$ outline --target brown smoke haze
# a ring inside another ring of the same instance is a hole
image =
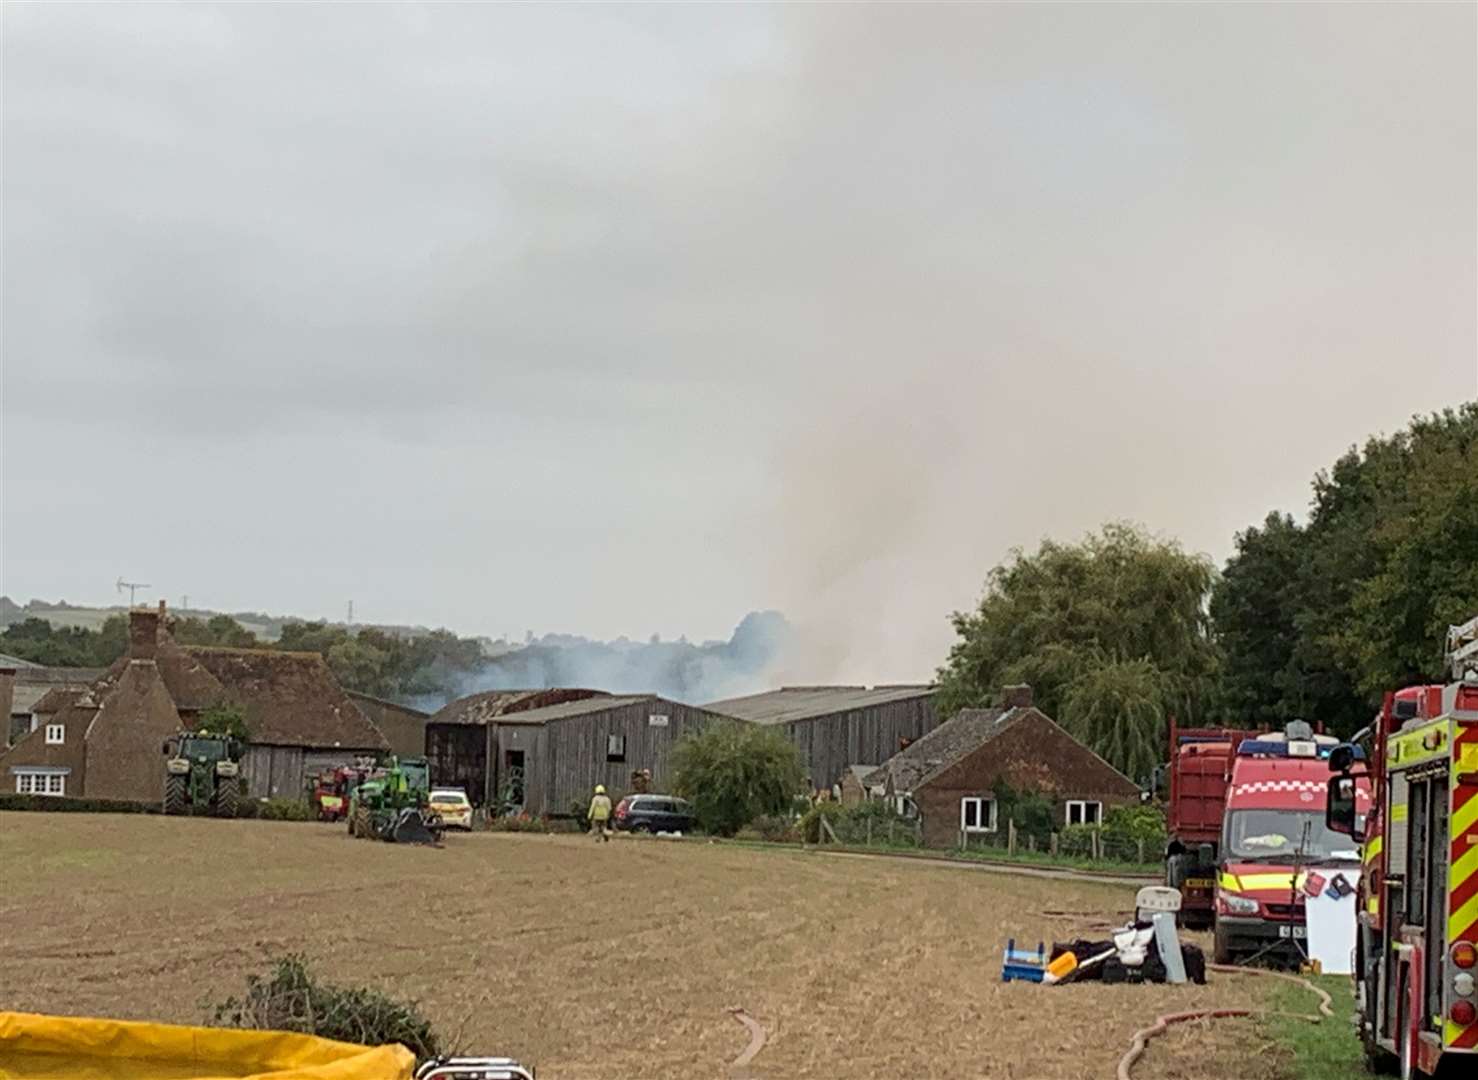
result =
[[[928,679],[949,646],[948,612],[974,603],[987,571],[1012,549],[1128,518],[1222,560],[1238,528],[1307,503],[1309,478],[1355,441],[1478,393],[1475,12],[1473,5],[1116,5],[7,7],[4,12],[4,590],[101,602],[120,572],[207,606],[337,616],[352,597],[361,620],[448,625],[464,633],[727,638],[745,611],[783,610],[802,643],[774,675],[790,681]]]

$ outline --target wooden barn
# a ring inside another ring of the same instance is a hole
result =
[[[716,718],[711,712],[651,695],[612,696],[592,690],[550,689],[533,691],[492,691],[451,703],[427,721],[427,746],[434,783],[464,787],[476,803],[496,807],[508,801],[531,815],[564,815],[590,796],[595,784],[604,784],[614,799],[633,788],[633,774],[650,771],[652,790],[660,791],[670,782],[669,753],[676,740]]]
[[[856,686],[787,687],[764,693],[714,702],[702,707],[708,711],[750,722],[779,727],[798,746],[806,763],[813,789],[828,791],[840,786],[851,765],[881,765],[908,743],[932,730],[938,723],[933,703],[934,689],[931,685],[885,685],[872,687]]]

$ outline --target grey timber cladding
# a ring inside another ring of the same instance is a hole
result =
[[[705,706],[710,711],[748,721],[779,727],[799,748],[815,789],[827,789],[840,782],[850,765],[881,765],[899,752],[902,741],[918,739],[937,726],[932,687],[915,685],[870,687],[793,687],[747,697],[715,702]]]
[[[489,723],[485,797],[493,803],[513,759],[509,755],[522,755],[524,775],[524,810],[533,815],[570,813],[574,803],[588,801],[595,785],[603,783],[614,798],[630,790],[633,770],[651,770],[653,790],[662,791],[671,784],[671,749],[683,735],[719,718],[710,712],[654,696],[585,699],[516,714]],[[612,753],[611,735],[620,738],[619,753]]]

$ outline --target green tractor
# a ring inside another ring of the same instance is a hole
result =
[[[389,842],[432,844],[439,842],[441,829],[440,817],[427,808],[429,789],[429,765],[424,758],[391,758],[385,767],[377,768],[355,786],[350,796],[347,824],[349,836],[384,840]]]
[[[182,732],[163,744],[166,769],[162,812],[169,815],[205,812],[217,817],[234,818],[237,814],[240,790],[240,760],[243,750],[240,740],[221,734],[200,730]]]

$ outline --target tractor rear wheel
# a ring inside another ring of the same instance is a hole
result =
[[[214,816],[222,818],[235,818],[238,813],[239,791],[239,783],[234,777],[218,783],[215,795],[213,810]]]
[[[174,774],[166,775],[163,803],[163,812],[167,815],[180,815],[185,813],[188,801],[187,780],[185,776]]]
[[[365,806],[359,806],[353,820],[353,825],[356,835],[361,838],[375,838],[370,810]]]

